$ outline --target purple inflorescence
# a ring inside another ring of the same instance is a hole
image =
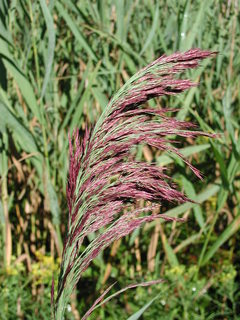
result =
[[[185,52],[161,57],[140,71],[124,85],[122,89],[111,99],[103,114],[92,131],[87,129],[82,141],[77,130],[73,133],[73,137],[69,137],[69,175],[67,187],[67,196],[69,212],[68,232],[64,248],[56,302],[56,309],[58,306],[58,302],[66,287],[71,291],[89,264],[100,252],[114,241],[129,234],[144,223],[160,218],[171,221],[175,219],[161,214],[152,215],[151,211],[154,206],[159,206],[163,200],[183,203],[190,200],[182,193],[177,190],[163,167],[135,160],[134,146],[141,144],[145,144],[163,151],[170,152],[180,157],[188,165],[195,175],[201,178],[201,174],[188,160],[184,159],[180,152],[169,143],[177,142],[168,138],[169,136],[194,137],[201,135],[208,136],[213,136],[203,132],[196,131],[194,124],[168,117],[167,112],[177,110],[165,109],[157,109],[141,106],[151,98],[166,95],[173,95],[197,85],[189,80],[176,79],[176,74],[199,65],[199,61],[212,55],[213,53],[196,49]],[[95,231],[95,237],[83,252],[79,249],[86,236]],[[147,207],[138,209],[135,205],[139,199],[144,199]],[[69,293],[64,295],[69,298]]]

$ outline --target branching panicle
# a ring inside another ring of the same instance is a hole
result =
[[[136,161],[133,150],[135,146],[143,143],[163,151],[171,152],[182,158],[194,173],[201,179],[200,172],[189,163],[170,142],[175,142],[166,138],[170,135],[193,138],[200,135],[211,136],[209,134],[193,130],[195,126],[188,122],[169,118],[166,114],[170,109],[159,110],[151,108],[139,107],[153,97],[176,94],[197,85],[189,80],[176,79],[175,75],[187,69],[197,67],[200,60],[212,55],[212,52],[196,49],[181,53],[176,53],[170,56],[163,56],[141,70],[128,81],[111,100],[92,131],[86,130],[84,139],[80,142],[78,131],[74,132],[72,140],[69,135],[69,148],[70,154],[69,177],[67,188],[67,194],[69,213],[69,219],[68,232],[64,248],[55,307],[55,319],[63,319],[64,311],[72,290],[90,263],[100,252],[114,241],[129,234],[144,223],[160,218],[170,221],[174,219],[161,214],[155,215],[151,214],[152,207],[160,204],[162,200],[182,202],[190,201],[185,195],[178,191],[165,172],[165,168],[159,167],[155,165]],[[92,232],[96,232],[94,240],[90,242],[85,251],[79,250],[84,238]],[[140,199],[146,200],[146,208],[134,209],[134,205]]]

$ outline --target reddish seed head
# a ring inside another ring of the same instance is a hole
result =
[[[153,204],[168,201],[185,202],[190,200],[176,189],[170,178],[166,174],[164,169],[153,164],[142,163],[135,160],[134,151],[135,146],[143,143],[163,151],[173,153],[183,159],[197,177],[201,178],[200,172],[190,164],[188,160],[184,159],[177,149],[169,144],[168,135],[187,137],[196,137],[200,135],[211,136],[205,133],[192,130],[196,127],[188,122],[170,118],[166,114],[170,109],[161,110],[139,107],[151,98],[166,95],[174,95],[196,85],[189,80],[176,79],[175,75],[187,69],[197,67],[202,59],[211,56],[212,52],[193,49],[183,53],[176,53],[170,56],[162,56],[140,71],[131,79],[124,86],[117,95],[112,98],[93,130],[86,129],[84,137],[80,142],[78,131],[73,132],[73,139],[69,138],[69,175],[67,187],[67,194],[69,213],[69,228],[64,250],[56,304],[58,308],[58,301],[63,293],[69,299],[69,294],[89,264],[100,252],[114,241],[129,234],[144,223],[152,221],[157,218],[162,218],[170,221],[174,219],[161,214],[151,215],[151,207],[136,209],[134,207],[138,200],[142,199]],[[96,232],[95,238],[83,252],[79,251],[81,244],[86,236],[93,232]]]

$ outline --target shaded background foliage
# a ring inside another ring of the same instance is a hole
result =
[[[205,181],[198,181],[182,162],[144,146],[138,147],[137,158],[169,166],[169,173],[190,198],[198,201],[200,205],[187,204],[176,206],[166,203],[162,204],[162,212],[175,216],[189,217],[187,223],[162,224],[161,222],[151,223],[122,241],[115,242],[112,247],[94,261],[80,282],[69,306],[68,319],[77,319],[86,310],[105,285],[117,279],[119,289],[128,283],[165,277],[168,281],[150,288],[140,288],[125,293],[94,313],[93,318],[106,319],[127,318],[160,292],[159,296],[144,314],[143,319],[239,319],[239,313],[239,232],[240,221],[239,202],[239,174],[240,170],[239,109],[239,1],[233,1],[123,1],[9,1],[3,0],[0,4],[0,157],[1,191],[0,214],[1,223],[0,248],[1,261],[0,270],[0,318],[50,319],[50,287],[52,272],[57,275],[68,213],[66,202],[66,188],[68,165],[68,144],[67,133],[77,127],[83,132],[86,125],[95,123],[112,95],[131,75],[160,55],[196,47],[220,52],[214,60],[203,62],[202,67],[188,74],[193,80],[200,81],[200,85],[177,97],[163,98],[150,102],[151,106],[180,108],[176,118],[194,121],[203,130],[220,133],[220,137],[212,141],[200,136],[196,141],[179,139],[179,148],[203,173]]]

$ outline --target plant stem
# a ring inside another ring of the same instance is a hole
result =
[[[38,92],[40,89],[40,77],[39,64],[37,51],[37,47],[35,37],[35,25],[33,16],[32,5],[31,0],[29,0],[29,13],[31,22],[32,36],[32,42],[34,57],[36,73],[36,79],[38,88]]]
[[[12,242],[11,227],[9,219],[8,204],[8,200],[7,179],[7,175],[4,175],[2,179],[2,200],[4,216],[3,235],[3,237],[5,244],[4,263],[6,268],[10,266],[12,251]],[[2,174],[7,171],[8,164],[7,151],[6,152],[8,143],[7,134],[5,130],[4,130],[2,134],[3,135],[2,140],[2,149],[1,170]]]

